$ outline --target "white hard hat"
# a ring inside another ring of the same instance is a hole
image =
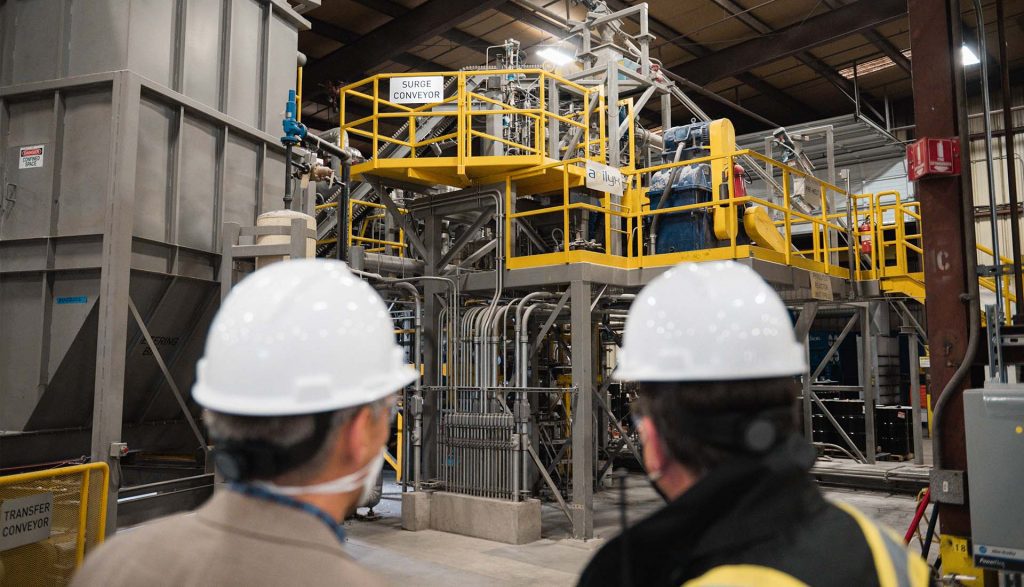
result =
[[[418,373],[406,363],[403,350],[395,341],[393,322],[381,297],[364,281],[354,276],[343,262],[323,259],[307,259],[278,262],[252,273],[233,288],[212,322],[203,357],[199,362],[193,396],[200,405],[215,411],[237,415],[280,416],[325,412],[369,403],[395,392],[416,379]]]
[[[653,381],[722,381],[793,376],[806,371],[805,348],[796,340],[789,314],[776,292],[749,267],[732,261],[703,263],[684,263],[676,266],[651,281],[638,295],[630,308],[614,378],[618,380]]]

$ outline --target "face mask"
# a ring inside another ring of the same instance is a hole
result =
[[[382,447],[381,451],[365,465],[357,471],[339,478],[314,485],[302,486],[281,486],[268,482],[261,482],[255,483],[268,491],[281,495],[291,496],[306,494],[340,494],[347,493],[360,489],[361,493],[356,503],[360,505],[366,501],[372,493],[376,483],[377,477],[383,465],[385,448]]]

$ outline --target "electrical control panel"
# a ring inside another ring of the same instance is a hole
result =
[[[980,567],[1008,571],[1024,571],[1024,519],[1019,515],[1024,475],[1024,384],[990,385],[982,389],[967,390],[964,395],[964,409],[967,440],[968,470],[967,474],[971,519],[974,564]]]

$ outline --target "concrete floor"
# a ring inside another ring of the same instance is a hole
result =
[[[382,502],[374,511],[382,517],[374,521],[351,520],[347,525],[349,552],[364,565],[375,570],[397,585],[511,586],[543,584],[552,586],[574,585],[580,571],[604,541],[619,531],[619,490],[606,490],[595,495],[595,540],[571,540],[568,519],[554,505],[543,508],[543,539],[531,544],[516,546],[435,531],[407,532],[400,528],[400,487],[394,484],[393,475],[386,480]],[[831,499],[848,503],[902,534],[913,517],[915,502],[912,496],[840,489],[826,489],[825,493]],[[660,507],[661,500],[641,476],[633,475],[627,481],[628,518],[632,523]]]

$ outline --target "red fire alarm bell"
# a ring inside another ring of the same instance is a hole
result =
[[[911,181],[917,181],[925,178],[939,176],[955,176],[960,175],[961,171],[959,138],[922,138],[907,147],[908,174]]]

